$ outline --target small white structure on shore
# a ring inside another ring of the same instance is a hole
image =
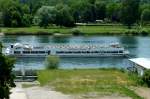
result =
[[[135,68],[139,75],[142,76],[143,76],[145,70],[150,69],[150,58],[132,58],[134,59],[129,59],[132,63],[134,68]]]

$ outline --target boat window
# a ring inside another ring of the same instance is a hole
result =
[[[119,51],[119,53],[123,53],[123,51]]]
[[[20,54],[22,52],[18,51],[14,51],[14,54]]]
[[[90,53],[90,51],[87,51],[87,53]]]
[[[23,51],[23,54],[30,54],[30,51]]]
[[[112,51],[112,53],[118,53],[118,51]]]
[[[69,54],[72,53],[71,51],[67,51],[63,53]]]
[[[82,51],[82,53],[86,53],[86,51]]]
[[[50,55],[51,51],[47,51],[48,55]]]
[[[37,54],[39,52],[37,51],[31,51],[32,54]]]
[[[45,53],[45,51],[38,51],[38,53],[42,53],[41,54]]]
[[[21,47],[17,47],[14,49],[21,49]]]
[[[11,49],[12,48],[15,46],[11,45]]]
[[[57,54],[61,54],[65,52],[63,51],[56,51]]]
[[[101,52],[95,51],[92,53],[99,53]]]
[[[57,54],[72,54],[70,53],[76,54],[83,53],[83,54],[96,53],[123,53],[123,51],[56,51]]]
[[[77,54],[82,52],[78,51],[75,51],[72,53],[77,53]]]
[[[105,51],[102,53],[118,53],[118,51]]]
[[[87,51],[56,51],[57,54],[65,54],[63,53],[68,54],[75,53],[73,54],[83,53],[87,53]]]

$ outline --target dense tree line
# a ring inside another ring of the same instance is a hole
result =
[[[38,25],[45,28],[50,25],[64,26],[69,27],[75,26],[75,23],[79,23],[79,22],[83,23],[96,22],[96,20],[99,20],[106,23],[109,22],[119,22],[123,24],[128,26],[130,28],[133,24],[137,23],[146,24],[150,23],[150,0],[0,0],[0,24],[6,27],[24,27],[34,25]]]

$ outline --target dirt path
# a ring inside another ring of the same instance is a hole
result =
[[[137,94],[145,99],[150,99],[150,88],[138,87],[140,88],[136,88],[134,89]]]
[[[35,87],[27,88],[25,90],[28,97],[28,99],[132,99],[129,97],[124,97],[116,95],[106,96],[99,96],[91,94],[92,95],[86,95],[82,96],[84,95],[79,96],[81,95],[77,96],[69,95],[65,95],[59,92],[53,91],[49,88],[44,87],[40,87],[36,86]]]
[[[13,92],[10,96],[10,99],[27,99],[27,97],[23,89],[19,88],[14,88],[10,91]]]
[[[62,94],[62,93],[54,91],[49,88],[43,87],[39,87],[41,86],[36,85],[38,83],[33,82],[33,83],[28,82],[30,83],[16,83],[16,88],[14,88],[11,90],[12,94],[10,95],[10,99],[72,99],[71,96]],[[37,86],[35,86],[27,88],[22,88],[22,84],[32,84],[30,85],[34,84]]]
[[[91,94],[93,93],[86,95],[80,95],[76,96],[75,94],[75,96],[71,95],[66,95],[62,93],[55,91],[54,92],[51,88],[47,87],[41,87],[35,83],[30,83],[31,82],[27,83],[16,83],[17,87],[12,90],[13,92],[12,96],[16,98],[9,98],[12,99],[132,99],[129,97],[124,97],[116,95],[106,96],[98,96],[95,94]],[[36,86],[32,86],[27,88],[22,88],[22,84],[35,84],[35,85]],[[23,95],[21,96],[25,98],[19,98],[19,95]],[[16,94],[16,89],[17,91],[17,97]],[[146,98],[144,99],[148,99],[150,98]],[[148,93],[147,94],[148,96]]]
[[[23,89],[21,84],[19,83],[17,83],[15,88],[12,88],[11,90],[10,99],[27,99],[27,96],[24,89]]]
[[[71,96],[67,95],[65,95],[59,92],[53,91],[48,88],[36,86],[35,87],[27,88],[24,89],[28,98],[29,99],[71,99]]]

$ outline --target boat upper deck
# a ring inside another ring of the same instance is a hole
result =
[[[102,50],[107,49],[115,49],[113,50],[117,49],[115,50],[122,49],[124,48],[122,47],[117,43],[118,44],[114,43],[111,43],[113,44],[53,44],[45,46],[33,46],[25,44],[18,44],[14,45],[15,50],[16,49],[19,49],[23,48],[25,50],[48,50],[52,49],[67,50],[95,50],[98,49],[96,50],[104,49]]]

